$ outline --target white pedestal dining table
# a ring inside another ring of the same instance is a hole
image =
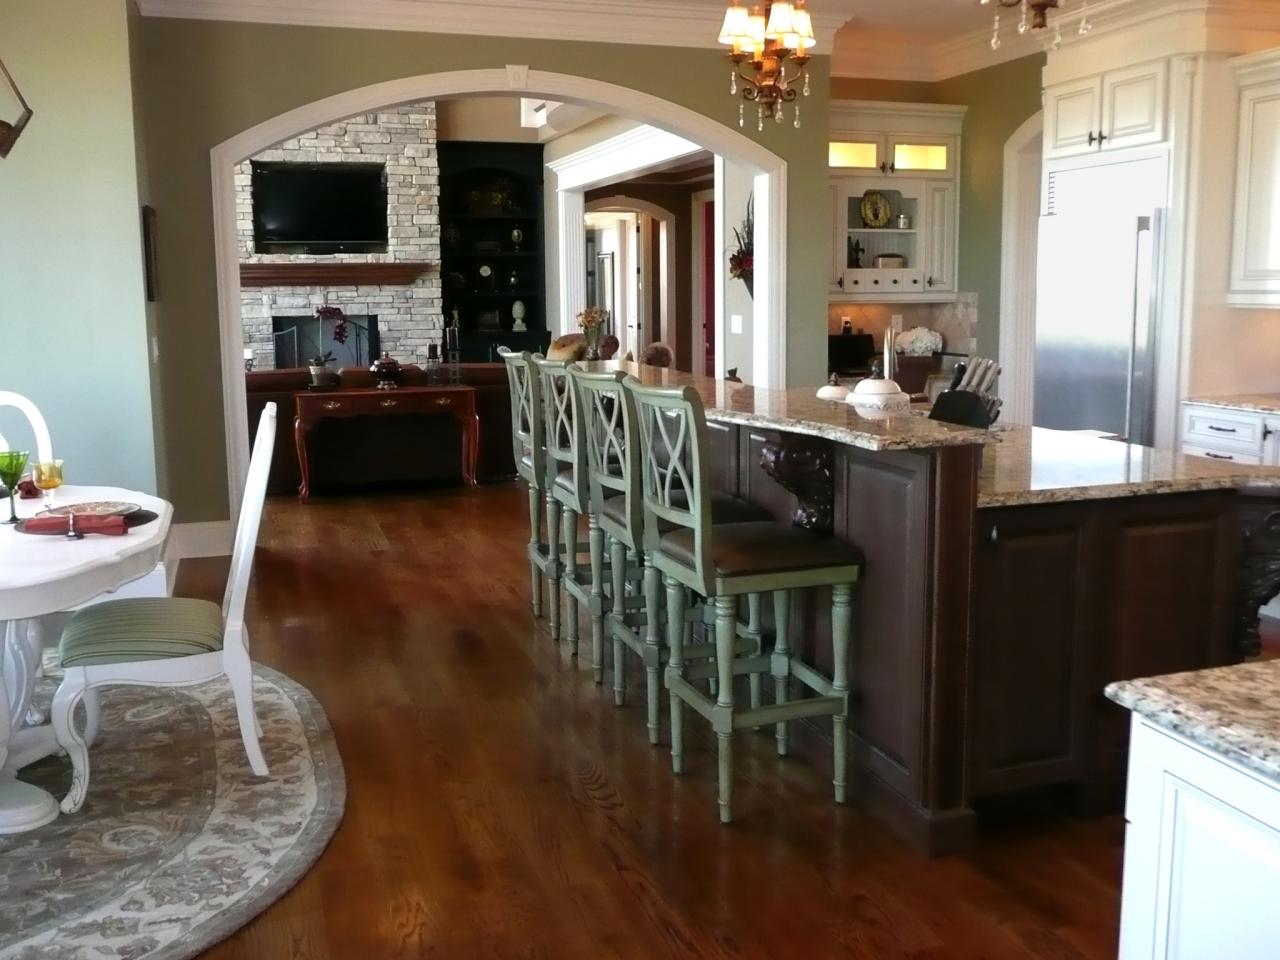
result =
[[[0,835],[24,832],[51,822],[58,814],[58,804],[49,793],[16,778],[17,770],[59,750],[50,725],[31,708],[31,697],[40,669],[45,639],[41,618],[78,607],[153,574],[162,560],[172,521],[172,507],[167,501],[142,493],[112,487],[64,486],[55,494],[57,507],[93,501],[123,501],[156,513],[156,519],[132,528],[123,536],[88,535],[81,539],[20,533],[12,525],[0,525],[0,628],[3,632],[3,650],[0,659]],[[27,519],[44,509],[41,500],[17,500],[17,516]]]

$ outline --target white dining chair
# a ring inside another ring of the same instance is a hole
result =
[[[244,617],[248,585],[263,508],[276,430],[276,403],[266,403],[260,418],[235,537],[231,567],[221,606],[208,601],[186,598],[136,598],[108,601],[77,611],[63,631],[58,653],[65,674],[52,703],[51,716],[57,740],[69,755],[74,769],[71,788],[61,804],[63,813],[73,813],[82,806],[89,782],[88,746],[74,719],[76,706],[92,689],[114,685],[177,686],[195,684],[226,676],[233,692],[242,741],[253,773],[264,778],[269,772],[259,741],[261,731],[253,708],[253,676]]]
[[[51,435],[44,417],[36,406],[29,398],[12,391],[0,390],[0,407],[11,406],[23,413],[28,421],[36,441],[36,458],[39,463],[53,460]],[[3,436],[0,436],[0,450],[10,449]]]

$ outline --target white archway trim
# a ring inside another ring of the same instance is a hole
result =
[[[1012,423],[1031,424],[1034,406],[1034,381],[1037,245],[1042,176],[1043,112],[1037,112],[1018,128],[1004,145],[1001,262],[1001,296],[999,338],[1000,390],[1006,419]]]
[[[630,179],[650,168],[699,152],[701,147],[684,138],[646,124],[641,124],[632,129],[551,161],[547,165],[556,175],[560,189],[586,189],[622,179]]]
[[[234,200],[234,165],[278,142],[341,119],[387,107],[444,97],[509,93],[600,106],[698,143],[701,147],[757,170],[757,250],[758,275],[753,320],[758,331],[768,326],[773,349],[756,357],[757,384],[769,387],[785,387],[785,348],[787,324],[785,219],[786,189],[786,161],[740,132],[696,111],[656,96],[600,80],[509,65],[504,68],[453,71],[402,78],[362,87],[309,103],[258,124],[213,147],[210,154],[229,498],[232,518],[238,513],[249,456],[248,428],[239,311],[239,277]]]
[[[675,259],[675,214],[657,204],[625,195],[614,195],[609,197],[598,198],[586,204],[586,212],[625,211],[636,211],[644,214],[659,225],[659,253],[661,265],[659,272],[658,307],[663,341],[672,349],[676,363],[681,359],[677,352],[677,337],[673,334],[676,315],[675,286],[671,279],[680,268]],[[641,343],[645,345],[654,341],[651,327],[641,330]]]

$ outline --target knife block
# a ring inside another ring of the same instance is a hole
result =
[[[960,390],[951,390],[939,394],[929,414],[929,419],[960,425],[984,429],[990,427],[993,421],[980,395],[970,391]]]

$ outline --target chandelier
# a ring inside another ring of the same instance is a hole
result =
[[[810,95],[810,80],[806,66],[810,58],[808,51],[816,44],[810,14],[805,8],[804,0],[767,2],[750,10],[733,0],[726,11],[718,42],[731,47],[728,57],[732,62],[730,94],[741,98],[739,105],[739,126],[745,126],[747,102],[756,103],[757,129],[763,131],[766,117],[771,116],[776,123],[783,123],[783,103],[795,103],[798,95],[797,86],[803,79],[802,92],[804,96]],[[793,108],[795,128],[800,126],[800,112],[798,102]]]
[[[1055,15],[1051,24],[1049,17],[1050,11],[1058,11],[1068,0],[980,0],[981,5],[986,6],[994,3],[998,9],[995,14],[993,31],[990,43],[992,50],[998,50],[1001,45],[1001,22],[1000,9],[1019,9],[1021,14],[1016,28],[1019,35],[1024,35],[1030,31],[1053,29],[1052,37],[1041,44],[1046,51],[1059,49],[1063,42],[1061,26],[1062,15]],[[1089,19],[1087,0],[1080,0],[1080,19],[1077,32],[1080,37],[1092,31],[1092,23]]]

